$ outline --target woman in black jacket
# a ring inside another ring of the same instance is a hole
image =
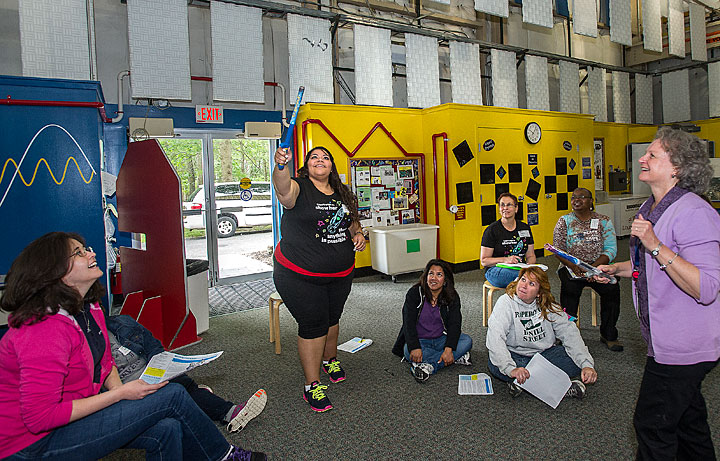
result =
[[[433,259],[428,262],[418,283],[412,286],[407,293],[403,307],[403,325],[392,352],[411,363],[410,372],[418,382],[423,382],[440,369],[455,363],[470,365],[470,350],[472,346],[472,340],[467,334],[461,333],[461,324],[462,320],[460,300],[454,286],[454,278],[450,265],[443,260]]]

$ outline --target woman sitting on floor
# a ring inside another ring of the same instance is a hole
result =
[[[121,447],[146,449],[146,459],[241,460],[265,460],[265,455],[258,452],[252,453],[229,444],[212,421],[201,411],[181,385],[167,383],[149,384],[139,379],[122,384],[112,358],[103,311],[99,304],[104,290],[97,280],[103,275],[93,252],[79,235],[55,232],[43,236],[29,244],[12,263],[6,278],[6,289],[0,301],[0,309],[11,313],[9,319],[10,329],[0,341],[0,458],[11,460],[38,459],[99,459]]]
[[[470,366],[470,350],[472,346],[472,340],[467,334],[461,333],[462,316],[459,296],[454,287],[454,278],[449,263],[439,259],[433,259],[428,262],[418,283],[412,286],[407,293],[402,311],[403,317],[403,324],[393,349],[393,353],[404,358],[411,363],[410,372],[418,382],[423,382],[440,369],[455,363]]]
[[[555,302],[546,273],[537,266],[521,269],[517,280],[509,284],[504,295],[498,299],[489,318],[486,345],[489,351],[489,370],[495,377],[509,384],[510,393],[514,398],[522,393],[522,389],[513,380],[522,385],[531,375],[525,367],[537,352],[562,370],[572,379],[571,386],[566,395],[582,399],[585,392],[585,384],[594,383],[597,378],[593,359],[584,343],[576,326]],[[556,338],[562,341],[561,345],[556,344]]]

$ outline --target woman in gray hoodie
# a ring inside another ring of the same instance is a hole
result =
[[[597,378],[593,359],[584,343],[576,326],[555,302],[547,276],[543,270],[537,267],[531,267],[520,270],[517,280],[508,285],[506,293],[498,299],[489,318],[486,345],[489,351],[489,369],[494,376],[508,384],[511,395],[516,398],[523,390],[514,382],[521,384],[530,377],[529,371],[525,368],[533,356],[538,353],[562,370],[573,380],[567,395],[581,399],[585,392],[585,384],[594,383]],[[562,344],[556,344],[556,339],[560,340]]]

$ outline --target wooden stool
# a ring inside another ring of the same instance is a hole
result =
[[[591,318],[592,326],[597,326],[597,293],[593,289],[587,286],[582,289],[590,289],[591,293]],[[580,326],[580,308],[578,304],[578,311],[576,324],[579,329]]]
[[[278,292],[273,292],[269,298],[269,339],[271,343],[275,341],[275,354],[281,354],[280,330],[279,323],[279,308],[283,301]]]
[[[490,281],[485,281],[482,288],[482,305],[483,327],[487,326],[487,321],[492,312],[493,306],[492,301],[494,291],[501,291],[501,293],[505,293],[505,289],[496,287],[489,282]]]

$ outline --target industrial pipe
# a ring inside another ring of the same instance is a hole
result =
[[[118,73],[117,78],[117,92],[118,98],[117,109],[117,113],[116,117],[112,118],[111,122],[114,123],[121,121],[124,115],[123,96],[123,91],[122,82],[123,78],[130,75],[129,70],[125,70]]]

